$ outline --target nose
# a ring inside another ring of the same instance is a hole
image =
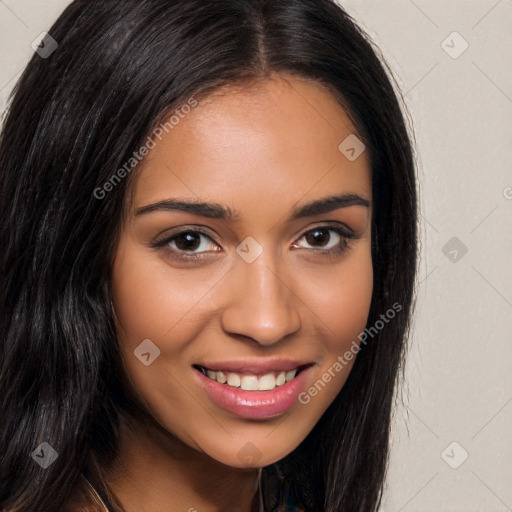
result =
[[[301,319],[297,307],[299,300],[293,289],[293,279],[290,275],[289,267],[285,270],[275,262],[271,255],[266,256],[271,251],[264,251],[254,262],[248,263],[240,259],[236,261],[235,266],[229,274],[227,285],[229,292],[228,304],[224,309],[221,317],[224,330],[230,334],[252,339],[257,343],[264,346],[274,345],[284,338],[298,331],[301,326]]]

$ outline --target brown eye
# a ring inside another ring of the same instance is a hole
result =
[[[211,236],[201,231],[188,229],[171,235],[164,236],[154,241],[150,244],[152,247],[162,249],[171,257],[189,261],[196,260],[203,258],[211,257],[212,253],[221,251],[220,246],[215,242]],[[338,256],[350,247],[349,244],[350,240],[358,238],[358,236],[347,230],[332,226],[321,226],[308,230],[299,240],[304,239],[308,246],[304,247],[297,242],[292,246],[295,248],[304,248],[322,255]],[[212,245],[217,246],[212,248]]]
[[[352,233],[347,232],[337,227],[329,226],[322,226],[311,229],[300,238],[305,240],[312,250],[316,250],[320,253],[332,254],[341,253],[348,245],[349,240],[357,237]]]
[[[175,243],[177,248],[184,251],[191,250],[196,250],[200,246],[201,238],[201,234],[196,232],[188,231],[180,234],[174,237]]]
[[[174,258],[189,259],[197,259],[210,256],[210,253],[219,251],[218,246],[212,237],[202,231],[187,229],[176,233],[172,235],[166,235],[155,240],[149,245],[152,247],[162,249],[170,256]],[[213,247],[215,244],[217,248]]]
[[[312,245],[318,244],[322,247],[326,245],[330,241],[331,237],[329,234],[330,229],[320,228],[316,228],[316,229],[309,231],[305,236],[308,243]]]

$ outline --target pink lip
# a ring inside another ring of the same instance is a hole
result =
[[[270,391],[247,391],[216,382],[196,369],[194,371],[199,382],[211,400],[217,405],[227,411],[239,417],[247,419],[265,419],[283,413],[292,407],[298,400],[298,395],[304,390],[311,366],[307,367],[298,374],[295,378],[281,386],[277,387]]]

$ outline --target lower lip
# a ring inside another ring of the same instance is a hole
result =
[[[292,380],[269,391],[247,391],[219,383],[208,377],[198,370],[194,369],[201,386],[212,401],[221,408],[242,418],[249,419],[266,419],[283,413],[292,407],[298,400],[299,395],[306,385],[307,374],[311,368],[309,367],[303,370]]]

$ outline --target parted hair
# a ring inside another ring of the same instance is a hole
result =
[[[75,0],[66,8],[48,32],[59,45],[46,59],[34,53],[14,88],[2,128],[0,144],[0,350],[0,510],[26,512],[55,512],[63,510],[85,474],[111,510],[122,510],[103,479],[102,469],[116,459],[121,418],[137,416],[137,408],[126,390],[111,302],[111,267],[120,232],[123,209],[137,173],[135,168],[101,200],[95,194],[141,145],[157,122],[193,97],[198,99],[227,84],[248,84],[277,71],[311,79],[329,89],[349,115],[370,156],[373,204],[371,249],[374,279],[368,326],[373,325],[395,302],[402,306],[401,312],[360,349],[346,384],[305,440],[289,456],[263,469],[265,511],[277,509],[279,481],[292,478],[301,507],[309,512],[375,512],[381,501],[386,472],[392,411],[400,383],[413,309],[417,259],[417,200],[413,138],[394,78],[375,44],[335,0]],[[59,454],[49,467],[43,468],[29,455],[44,441]]]

